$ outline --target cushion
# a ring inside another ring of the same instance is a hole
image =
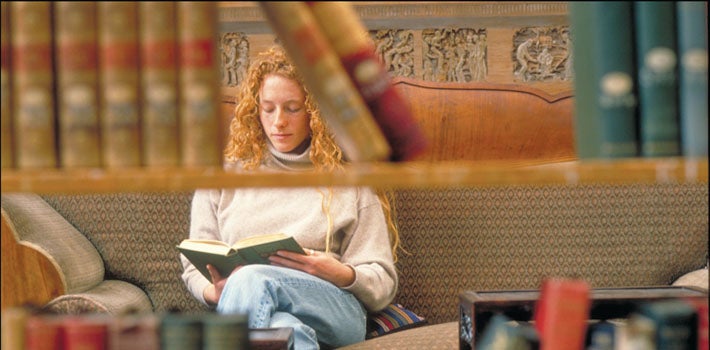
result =
[[[366,339],[368,339],[399,331],[417,327],[427,324],[427,320],[397,303],[391,303],[381,311],[369,315],[368,319]]]
[[[459,349],[459,326],[457,321],[444,323],[434,324],[407,330],[383,337],[378,337],[344,347],[338,349],[341,350],[377,350],[406,349],[410,350],[415,349],[425,349],[429,350],[438,349]]]
[[[145,313],[153,311],[153,307],[148,297],[144,291],[132,284],[124,281],[114,280],[106,280],[95,287],[83,293],[69,294],[63,295],[56,298],[49,302],[43,309],[49,313],[66,314],[107,313],[114,315],[118,315],[136,312],[137,313]]]
[[[674,286],[686,286],[695,287],[703,290],[708,291],[709,287],[708,268],[707,267],[689,272],[680,277],[675,281],[673,283]]]

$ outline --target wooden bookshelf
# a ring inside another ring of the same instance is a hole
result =
[[[649,183],[708,182],[708,158],[632,158],[614,160],[575,161],[545,164],[536,164],[532,161],[522,162],[440,162],[368,163],[354,164],[340,172],[329,173],[309,172],[277,173],[270,172],[252,173],[231,173],[215,167],[197,168],[144,168],[65,170],[58,169],[24,170],[2,170],[2,192],[67,193],[151,192],[184,191],[202,188],[257,187],[349,186],[368,186],[379,188],[475,187],[518,185],[568,185],[592,183]]]
[[[493,315],[498,314],[504,315],[512,320],[526,322],[534,320],[535,305],[540,297],[540,290],[493,290],[491,291],[464,291],[459,294],[459,341],[460,349],[473,349],[476,342],[480,338]],[[680,298],[704,300],[708,297],[708,292],[694,287],[680,286],[645,286],[638,287],[594,288],[590,290],[590,301],[589,320],[625,319],[637,309],[640,304]]]

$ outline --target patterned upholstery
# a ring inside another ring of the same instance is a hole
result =
[[[399,253],[400,287],[396,301],[427,319],[433,325],[457,320],[459,292],[467,289],[484,290],[537,288],[545,276],[568,276],[585,278],[593,287],[613,287],[643,285],[668,285],[679,276],[706,265],[708,248],[708,184],[629,184],[625,185],[523,186],[441,189],[403,189],[396,192],[397,212],[403,246],[409,253]],[[175,245],[188,235],[191,193],[44,195],[45,200],[87,237],[98,249],[105,263],[107,278],[131,282],[146,291],[156,311],[173,310],[194,311],[203,308],[189,295],[180,278],[181,267]],[[381,337],[388,338],[429,328],[424,327]]]
[[[449,350],[459,350],[459,345],[458,322],[448,322],[439,324],[416,328],[395,333],[339,348],[339,350],[383,350],[404,349]]]
[[[403,246],[412,254],[400,254],[400,286],[397,301],[424,316],[432,323],[456,321],[458,313],[458,294],[464,290],[530,289],[538,287],[545,276],[577,277],[586,279],[593,287],[611,287],[657,285],[667,285],[683,274],[706,265],[708,249],[708,188],[706,184],[655,184],[497,187],[472,189],[412,190],[399,191],[396,202]]]
[[[106,272],[106,279],[116,279],[133,283],[147,292],[156,311],[180,310],[184,311],[205,309],[188,292],[181,279],[182,268],[175,245],[188,236],[190,204],[192,192],[188,193],[129,193],[73,195],[43,195],[44,199],[80,231],[95,245],[104,261]]]

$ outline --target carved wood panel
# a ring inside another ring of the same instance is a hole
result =
[[[567,2],[355,2],[354,5],[375,42],[382,59],[393,76],[437,82],[466,83],[472,82],[519,83],[534,86],[550,93],[572,90],[570,45]],[[256,2],[220,2],[219,11],[223,65],[222,72],[223,86],[227,94],[232,94],[240,79],[239,73],[252,57],[277,41]]]

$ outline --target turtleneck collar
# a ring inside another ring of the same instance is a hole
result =
[[[266,159],[265,165],[272,168],[288,170],[309,170],[313,168],[313,164],[310,160],[309,155],[311,147],[310,145],[300,154],[283,153],[275,149],[271,144],[267,142],[268,149],[271,156]]]

